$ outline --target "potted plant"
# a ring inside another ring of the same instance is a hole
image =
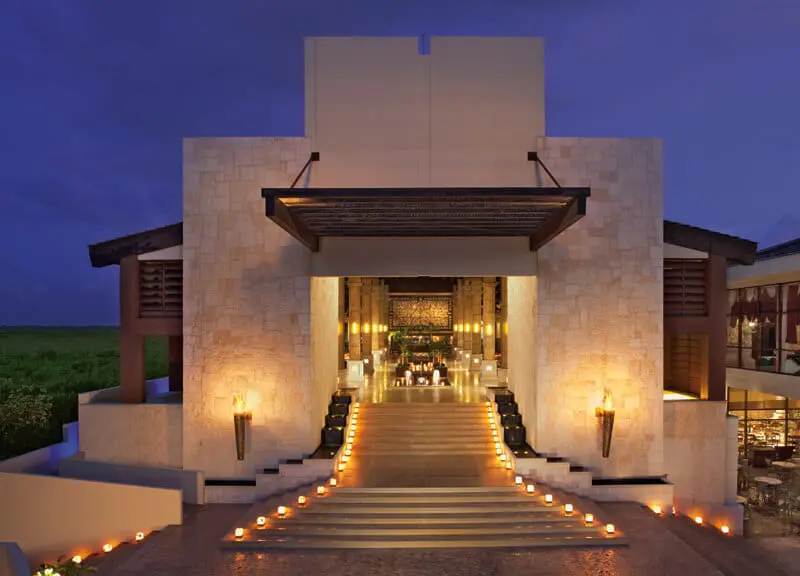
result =
[[[47,563],[41,565],[35,576],[80,576],[91,573],[96,572],[96,568],[84,565],[80,562],[75,562],[80,558],[66,560],[62,557],[54,564]]]

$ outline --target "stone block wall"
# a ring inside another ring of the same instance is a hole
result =
[[[536,449],[569,458],[583,465],[592,466],[600,476],[619,477],[663,474],[663,227],[662,148],[659,140],[622,139],[541,138],[537,147],[541,158],[563,186],[591,186],[586,217],[538,251],[537,406]],[[600,434],[595,408],[602,405],[604,390],[609,388],[616,415],[610,459],[601,458]],[[540,185],[549,185],[548,177],[542,172]]]
[[[252,478],[258,469],[275,466],[280,459],[297,458],[312,451],[318,445],[321,422],[311,371],[311,303],[310,252],[266,218],[261,187],[288,187],[309,156],[311,147],[304,138],[202,138],[184,140],[184,295],[183,328],[184,342],[183,467],[205,471],[208,478]],[[233,393],[244,394],[253,419],[246,459],[241,462],[236,459],[233,423]]]

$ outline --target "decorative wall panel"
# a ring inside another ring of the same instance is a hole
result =
[[[452,330],[452,296],[390,296],[390,329],[432,327],[437,330]]]

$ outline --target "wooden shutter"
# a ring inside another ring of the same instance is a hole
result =
[[[706,337],[702,334],[672,334],[666,337],[668,338],[665,348],[665,389],[700,395],[704,389],[706,363],[705,358],[706,350],[705,341]]]
[[[664,316],[707,316],[706,292],[707,276],[707,260],[672,259],[664,259]]]
[[[139,292],[140,300],[139,313],[140,317],[182,317],[182,260],[165,260],[163,261],[140,261],[140,277]]]

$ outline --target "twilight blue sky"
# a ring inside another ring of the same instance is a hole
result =
[[[5,0],[0,18],[0,316],[0,324],[112,324],[116,322],[117,268],[91,269],[87,244],[181,219],[181,138],[185,136],[274,136],[303,134],[302,37],[318,35],[504,35],[541,36],[547,39],[548,134],[555,136],[663,137],[665,144],[666,217],[770,243],[800,236],[800,33],[800,0],[281,0]]]

